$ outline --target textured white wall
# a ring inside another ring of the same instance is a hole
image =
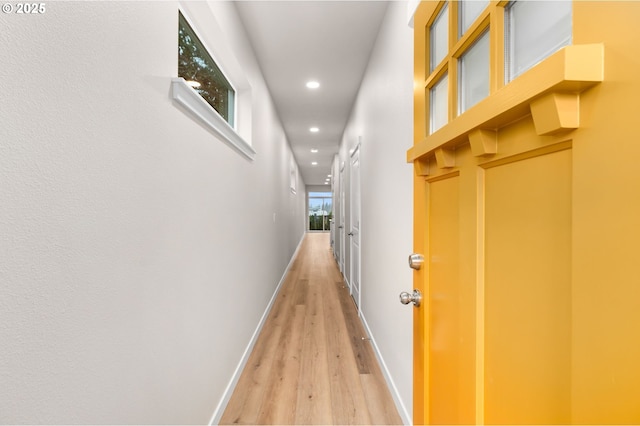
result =
[[[347,192],[349,188],[350,149],[355,148],[361,136],[361,241],[361,283],[363,315],[396,388],[400,410],[405,422],[409,421],[412,411],[412,308],[399,304],[398,293],[412,289],[412,274],[407,264],[407,258],[412,249],[412,166],[406,163],[406,150],[412,146],[413,116],[413,34],[407,23],[407,3],[399,1],[390,3],[341,144],[339,161],[345,161],[347,170],[345,172]],[[347,239],[346,255],[346,270],[349,277],[349,250]],[[349,210],[347,205],[346,228],[350,229]]]
[[[189,3],[189,11],[201,21],[217,19],[246,74],[253,92],[252,143],[258,154],[255,162],[246,161],[173,104],[169,96],[170,79],[177,74],[177,3],[173,2],[47,2],[45,15],[0,14],[0,245],[0,423],[202,424],[209,421],[304,231],[305,198],[303,190],[294,196],[289,190],[290,149],[232,3]],[[208,46],[221,41],[207,39]]]

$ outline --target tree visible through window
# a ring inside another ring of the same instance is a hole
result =
[[[179,37],[178,76],[184,78],[202,97],[209,104],[233,127],[234,125],[235,91],[213,59],[183,15],[179,11]]]

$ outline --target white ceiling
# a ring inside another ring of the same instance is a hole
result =
[[[331,171],[331,163],[338,148],[366,66],[387,6],[385,1],[264,1],[238,1],[236,6],[243,21],[298,164],[300,173],[307,185],[322,185]],[[321,87],[311,91],[305,85],[308,80],[317,80]],[[311,133],[308,128],[316,126],[320,129],[318,133]],[[318,149],[318,153],[310,153],[313,148]],[[318,162],[317,166],[310,165],[314,161]]]

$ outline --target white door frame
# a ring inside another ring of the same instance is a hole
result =
[[[346,206],[345,187],[344,176],[345,164],[344,162],[340,165],[339,172],[339,216],[338,220],[339,224],[339,264],[340,270],[344,276],[346,275],[345,270],[345,253],[346,247],[345,240],[346,230],[345,232],[346,222],[345,218]]]
[[[360,140],[351,154],[350,181],[350,234],[352,234],[350,240],[350,287],[352,296],[357,306],[359,314],[361,314],[361,230],[361,198],[360,189],[361,165],[360,154],[361,144]]]

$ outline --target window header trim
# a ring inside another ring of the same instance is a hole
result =
[[[489,129],[494,130],[523,117],[531,113],[531,104],[549,94],[554,92],[565,93],[579,93],[596,85],[604,80],[604,46],[600,44],[590,44],[586,45],[571,45],[564,47],[489,96],[461,115],[457,117],[434,133],[420,141],[407,151],[407,162],[414,162],[425,158],[444,148],[453,148],[468,141],[470,134],[477,130]]]

